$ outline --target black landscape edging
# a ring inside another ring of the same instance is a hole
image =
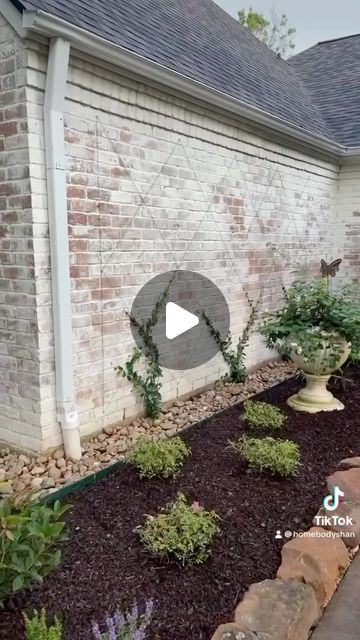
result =
[[[125,462],[122,460],[118,460],[95,472],[68,484],[69,485],[64,486],[41,497],[39,501],[40,502],[52,503],[58,500],[61,500],[68,495],[93,483],[97,480],[105,477],[122,466]]]
[[[51,504],[66,497],[68,495],[80,489],[82,489],[114,472],[120,468],[125,464],[125,459],[121,459],[109,464],[109,465],[93,473],[81,478],[45,495],[41,496],[38,502],[44,502]],[[231,409],[244,403],[249,398],[246,398],[238,402],[231,406],[216,412],[209,416],[180,430],[173,437],[178,436],[183,433],[185,433],[189,430],[194,428],[199,427],[210,420],[219,417]],[[296,377],[294,375],[279,382],[257,393],[248,397],[253,398],[260,396],[268,391],[268,389],[274,389]]]

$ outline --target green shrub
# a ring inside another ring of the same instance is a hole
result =
[[[155,440],[142,439],[137,442],[127,455],[127,460],[135,465],[139,472],[141,478],[161,477],[166,478],[174,476],[182,466],[185,457],[189,455],[189,450],[181,438],[176,437],[174,438]]]
[[[317,367],[317,375],[325,375],[337,367],[339,358],[344,352],[343,339],[353,344],[356,350],[360,343],[360,302],[359,285],[343,287],[334,291],[330,290],[326,279],[321,278],[314,281],[305,283],[298,282],[283,291],[283,303],[280,309],[266,315],[259,330],[264,337],[268,346],[275,349],[284,355],[290,356],[293,351],[302,356],[306,363]],[[326,356],[319,361],[319,350],[326,350]]]
[[[55,617],[53,625],[49,626],[47,624],[45,608],[39,613],[35,610],[31,618],[24,614],[26,636],[26,640],[63,640],[63,628],[61,623],[57,617]]]
[[[174,555],[181,563],[198,564],[204,562],[211,553],[210,546],[214,537],[219,531],[217,522],[219,518],[214,511],[208,511],[196,502],[188,506],[185,496],[179,492],[175,501],[169,504],[155,516],[148,515],[144,525],[138,529],[142,541],[148,550],[154,555],[164,559]]]
[[[251,469],[261,472],[265,470],[285,477],[296,474],[300,463],[300,457],[299,448],[297,444],[289,440],[281,440],[270,437],[259,438],[249,437],[244,435],[234,442],[230,442],[230,445],[248,462]]]
[[[276,430],[282,427],[286,420],[286,416],[281,411],[281,410],[273,405],[263,402],[251,401],[249,400],[244,403],[244,408],[245,410],[242,416],[246,421],[250,422],[253,427],[262,427]]]
[[[44,577],[60,564],[61,554],[60,549],[55,549],[55,543],[65,539],[64,529],[65,525],[60,519],[68,507],[61,507],[59,502],[55,502],[53,506],[32,502],[22,496],[10,496],[0,501],[0,544],[2,569],[0,573],[0,604],[11,594],[31,585],[35,581],[41,582]]]

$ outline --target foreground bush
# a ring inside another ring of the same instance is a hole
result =
[[[68,507],[61,507],[58,501],[52,507],[29,501],[22,496],[10,496],[0,501],[0,538],[1,560],[0,583],[0,604],[10,595],[24,588],[28,587],[35,581],[41,582],[44,577],[60,564],[61,552],[55,545],[66,538],[64,531],[65,523],[60,519]]]
[[[269,471],[275,474],[285,477],[296,474],[300,463],[300,455],[298,445],[292,441],[275,439],[271,437],[258,438],[250,437],[244,435],[235,442],[230,442],[231,447],[240,454],[242,458],[248,462],[250,468],[256,471]]]
[[[144,526],[137,528],[142,541],[148,550],[154,555],[164,559],[174,555],[181,563],[198,564],[204,562],[211,553],[210,546],[215,536],[219,531],[218,523],[219,518],[214,511],[208,511],[196,502],[189,506],[183,493],[178,493],[176,500],[168,505],[156,516],[147,515]]]
[[[63,640],[64,636],[62,624],[56,616],[53,625],[48,626],[47,622],[45,608],[39,613],[35,610],[30,618],[24,613],[26,640]]]
[[[118,612],[106,618],[106,631],[101,633],[99,626],[95,621],[92,626],[93,636],[94,640],[143,640],[147,637],[146,630],[150,623],[153,610],[153,600],[147,600],[144,613],[140,613],[138,606],[135,604],[130,612],[125,614]]]
[[[250,423],[253,427],[261,427],[273,430],[281,429],[286,420],[286,416],[282,413],[280,409],[273,405],[263,402],[251,401],[249,400],[244,403],[244,408],[245,410],[242,415],[243,419]]]
[[[185,457],[189,455],[189,451],[182,439],[178,437],[166,439],[154,440],[141,439],[136,443],[127,456],[127,460],[135,465],[141,478],[161,477],[166,478],[174,476],[182,466]]]

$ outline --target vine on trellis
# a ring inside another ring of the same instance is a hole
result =
[[[135,327],[143,343],[142,348],[136,347],[124,365],[115,367],[115,371],[130,382],[138,393],[143,398],[146,416],[156,418],[160,415],[162,407],[162,400],[161,391],[162,385],[161,380],[163,373],[159,361],[159,349],[153,338],[153,330],[158,321],[160,313],[167,299],[173,279],[173,277],[155,305],[153,310],[149,319],[144,322],[140,322],[133,314],[127,312],[131,325]],[[142,357],[146,360],[146,369],[143,375],[136,370],[136,367]]]
[[[210,333],[218,346],[223,358],[229,369],[228,373],[224,377],[225,380],[237,383],[242,382],[246,379],[247,372],[245,364],[245,352],[249,342],[251,331],[254,326],[261,301],[260,297],[255,305],[246,292],[245,292],[251,311],[250,316],[245,327],[239,337],[236,347],[234,348],[230,330],[225,339],[221,336],[220,331],[215,328],[212,322],[205,312],[202,313],[203,318],[208,326]]]

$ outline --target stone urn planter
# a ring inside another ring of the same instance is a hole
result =
[[[327,388],[327,384],[331,376],[332,372],[340,368],[347,360],[351,352],[351,343],[347,342],[342,336],[337,333],[329,334],[324,338],[323,347],[313,353],[311,359],[305,358],[302,354],[302,350],[301,343],[297,344],[290,340],[291,347],[290,352],[291,360],[303,371],[306,382],[305,387],[288,399],[288,404],[296,410],[311,413],[315,413],[323,411],[343,410],[344,406]]]

